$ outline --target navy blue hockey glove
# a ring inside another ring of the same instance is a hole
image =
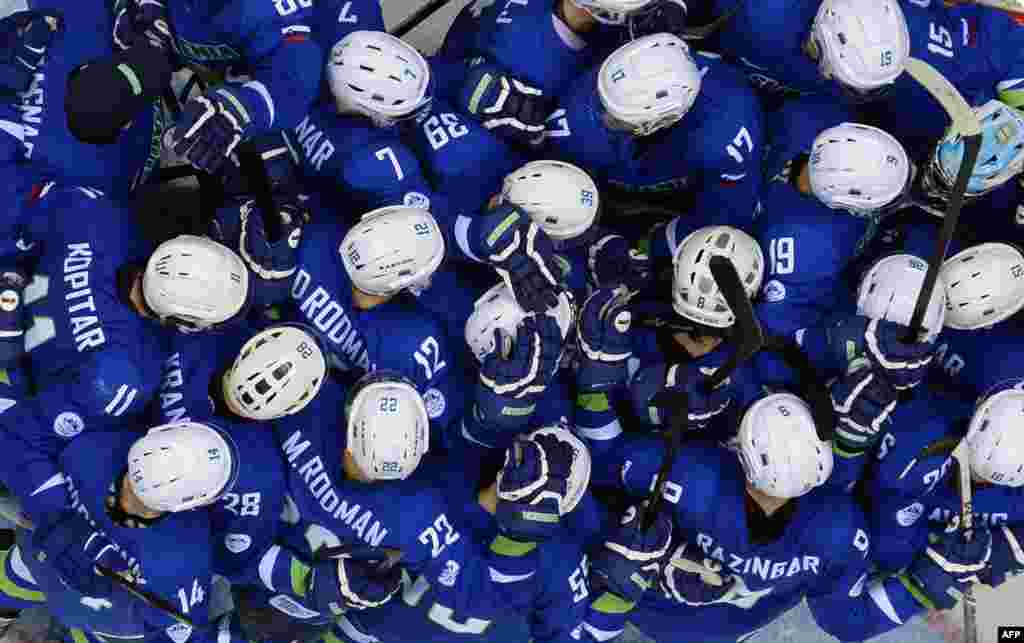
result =
[[[121,550],[77,512],[68,509],[61,517],[59,521],[47,530],[42,531],[38,528],[33,533],[34,543],[40,562],[48,562],[54,569],[63,583],[71,589],[87,596],[100,597],[109,597],[115,589],[113,582],[96,571],[96,565],[102,565],[117,573],[137,574],[137,567],[130,564]]]
[[[634,291],[642,290],[649,284],[651,276],[651,266],[649,256],[633,249],[625,238],[619,235],[606,235],[591,246],[588,253],[588,266],[590,282],[597,288],[612,288],[623,285]]]
[[[62,30],[63,24],[60,14],[51,10],[45,11],[27,11],[17,12],[0,21],[0,92],[13,93],[23,92],[28,89],[56,33]]]
[[[210,174],[216,174],[243,140],[252,124],[252,119],[242,101],[227,88],[221,87],[214,91],[191,98],[185,105],[179,121],[165,136],[165,145],[178,155],[185,158],[196,168]]]
[[[478,380],[483,389],[501,397],[522,399],[530,395],[539,395],[545,391],[548,382],[556,371],[565,339],[556,321],[548,315],[528,315],[518,327],[515,341],[509,346],[499,331],[495,331],[495,346],[501,347],[485,357],[479,372]]]
[[[874,320],[858,315],[854,315],[841,320],[828,329],[830,349],[844,354],[846,360],[840,362],[848,364],[861,355],[866,355],[873,364],[875,373],[883,377],[896,391],[916,387],[924,377],[934,355],[935,343],[921,341],[909,344],[902,343],[908,328],[899,324],[885,320]]]
[[[210,237],[230,248],[236,249],[251,271],[261,279],[273,281],[290,278],[296,269],[298,249],[303,227],[309,220],[308,210],[295,203],[279,204],[277,213],[281,234],[280,239],[272,243],[266,239],[263,214],[252,199],[238,205],[232,205],[218,210],[211,224]]]
[[[736,577],[732,576],[724,577],[720,575],[721,565],[716,561],[704,557],[699,553],[694,556],[686,554],[687,545],[684,543],[674,551],[670,559],[662,566],[661,586],[665,593],[678,603],[694,606],[700,606],[723,602],[731,598],[735,589]]]
[[[603,548],[592,558],[589,578],[595,594],[609,593],[613,595],[606,600],[616,602],[624,609],[632,608],[657,579],[672,539],[673,525],[671,517],[667,512],[660,512],[645,532],[638,528],[640,516],[635,506],[630,506],[622,517],[620,523],[607,538]]]
[[[113,33],[114,44],[123,51],[137,45],[147,43],[152,46],[170,53],[174,51],[174,39],[170,29],[167,9],[164,3],[159,0],[128,0],[118,12],[115,18]]]
[[[1002,525],[993,534],[992,554],[990,560],[990,567],[981,575],[982,582],[993,587],[997,587],[1010,578],[1024,573],[1024,526],[1016,524],[1011,526]]]
[[[457,99],[458,103],[466,112],[477,118],[485,128],[512,142],[524,145],[535,145],[542,141],[547,116],[552,112],[551,101],[541,90],[526,84],[504,73],[499,67],[486,63],[481,57],[470,60],[468,72]]]
[[[501,532],[508,538],[523,542],[544,542],[559,531],[561,517],[560,508],[564,500],[573,454],[568,445],[554,438],[544,443],[544,435],[535,440],[516,439],[506,451],[505,463],[497,478],[497,504],[495,517]]]
[[[363,610],[384,605],[400,590],[402,575],[400,566],[393,564],[385,549],[365,546],[353,546],[349,552],[345,552],[335,559],[319,561],[315,564],[308,580],[307,594],[312,600],[312,607],[323,614],[338,615],[349,609]]]
[[[518,207],[505,203],[474,219],[471,225],[470,243],[473,254],[492,265],[506,284],[512,291],[518,304],[528,312],[542,313],[558,305],[556,270],[551,269],[556,265],[554,249],[550,238]]]
[[[946,532],[937,536],[936,541],[917,557],[906,572],[906,578],[916,590],[911,592],[915,599],[927,609],[951,609],[959,599],[963,588],[980,580],[980,576],[988,567],[992,549],[992,536],[988,528],[975,528],[971,542],[965,542],[961,531]]]
[[[883,379],[874,374],[874,365],[863,359],[858,363],[854,363],[849,372],[832,384],[830,391],[832,403],[837,419],[835,440],[841,454],[856,456],[873,447],[882,434],[882,426],[886,423],[897,404],[897,392]]]
[[[631,39],[637,39],[647,35],[662,33],[669,33],[680,35],[687,25],[688,12],[686,4],[681,0],[662,0],[649,9],[637,13],[628,17],[629,34]]]
[[[688,429],[698,430],[703,428],[732,404],[732,393],[728,386],[731,382],[729,378],[710,391],[706,388],[705,381],[715,370],[708,368],[700,369],[691,363],[686,365],[658,363],[645,367],[637,372],[628,385],[635,415],[644,423],[655,426],[667,426],[672,410],[653,404],[653,398],[662,391],[688,393]]]
[[[28,280],[25,274],[16,268],[9,268],[0,273],[0,368],[6,368],[15,365],[17,360],[25,351],[25,331],[28,325],[28,316],[25,309],[23,300],[24,290]]]
[[[252,136],[247,142],[255,153],[259,155],[262,161],[271,192],[275,197],[283,201],[299,201],[304,190],[300,174],[300,162],[284,130]],[[242,198],[246,198],[255,193],[259,188],[253,185],[250,177],[238,166],[229,163],[224,170],[224,190],[226,195]]]
[[[627,362],[632,354],[632,345],[629,332],[632,325],[632,315],[627,305],[634,294],[623,287],[613,289],[603,289],[595,291],[584,302],[577,319],[577,336],[580,364],[577,373],[577,384],[581,392],[587,393],[607,391],[625,382],[627,375]]]

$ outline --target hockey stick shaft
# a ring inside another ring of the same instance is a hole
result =
[[[281,224],[266,167],[264,160],[260,154],[250,142],[246,141],[239,145],[237,154],[241,171],[246,178],[253,195],[255,202],[261,213],[265,236],[268,242],[273,243],[281,238]]]
[[[970,542],[972,537],[973,521],[973,494],[967,441],[962,439],[952,454],[957,461],[958,477],[961,502],[960,522],[962,532],[966,541]],[[965,643],[978,643],[977,618],[977,606],[972,585],[967,585],[963,591],[961,600],[963,607],[964,626],[963,630]]]
[[[391,34],[400,38],[413,30],[428,19],[434,14],[447,5],[452,0],[432,0],[417,11],[403,20],[390,31]]]
[[[1020,16],[1024,16],[1024,0],[974,0],[975,4],[1003,11]]]
[[[907,61],[907,72],[940,103],[951,119],[954,130],[963,138],[965,150],[932,258],[929,264],[922,287],[917,299],[905,343],[916,342],[933,292],[936,286],[941,265],[946,255],[960,216],[968,183],[980,150],[981,140],[981,125],[977,116],[957,89],[939,72],[926,62],[912,58]]]
[[[196,627],[195,623],[188,617],[176,609],[170,602],[159,596],[141,588],[135,583],[123,577],[111,569],[99,564],[94,565],[98,572],[120,586],[127,592],[146,604],[169,615],[177,621],[194,628]]]

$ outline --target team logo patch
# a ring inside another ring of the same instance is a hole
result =
[[[231,552],[237,554],[246,551],[252,545],[252,540],[250,536],[246,534],[229,533],[225,537],[225,547]]]
[[[782,302],[786,297],[787,294],[785,286],[777,280],[774,279],[767,282],[763,288],[763,295],[766,301],[772,303]]]
[[[898,524],[904,527],[908,527],[914,524],[924,514],[924,507],[922,503],[916,502],[900,510],[897,514],[897,520]]]
[[[427,210],[429,210],[430,204],[430,199],[424,194],[417,192],[409,192],[404,195],[403,204],[408,207],[417,208]]]
[[[460,571],[460,566],[456,561],[448,560],[444,571],[439,575],[438,580],[439,583],[447,587],[453,587],[457,580],[458,575]]]
[[[441,416],[446,411],[446,400],[444,395],[437,388],[430,388],[423,395],[424,404],[429,418],[435,419]]]
[[[17,292],[13,290],[5,290],[0,293],[0,310],[7,312],[13,312],[19,306],[21,299]]]
[[[84,422],[79,414],[72,412],[63,412],[58,415],[54,421],[53,427],[55,432],[62,437],[71,438],[81,433],[84,428]]]
[[[187,624],[181,623],[175,623],[166,628],[166,632],[169,638],[176,643],[184,643],[191,635],[193,628]]]

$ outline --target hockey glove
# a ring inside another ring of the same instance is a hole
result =
[[[834,438],[843,455],[856,456],[871,448],[881,436],[881,428],[888,420],[897,403],[897,394],[887,382],[874,374],[874,367],[866,360],[861,360],[859,364],[855,362],[848,373],[833,383],[830,390],[833,408],[838,419]]]
[[[25,331],[28,325],[28,316],[24,307],[23,297],[25,287],[28,281],[24,273],[17,269],[13,268],[0,272],[0,368],[7,368],[15,365],[18,359],[25,351]]]
[[[629,388],[635,414],[643,423],[655,426],[664,426],[668,424],[671,410],[654,404],[653,399],[659,392],[686,392],[688,396],[688,429],[698,430],[703,428],[716,417],[727,409],[732,404],[732,394],[728,386],[731,382],[728,378],[718,386],[709,391],[704,384],[708,376],[714,373],[714,369],[699,369],[694,365],[686,365],[658,363],[648,366],[637,372],[629,384]]]
[[[659,33],[671,33],[677,35],[682,34],[687,24],[688,11],[684,0],[662,0],[655,3],[652,9],[640,12],[629,17],[628,25],[631,40],[640,38],[644,36]]]
[[[196,96],[188,101],[178,122],[165,136],[165,144],[176,154],[187,159],[194,167],[210,174],[216,174],[246,136],[246,132],[252,124],[252,120],[243,102],[228,89],[223,87],[207,94]]]
[[[60,518],[58,522],[43,532],[39,528],[33,533],[34,543],[40,562],[47,561],[54,568],[62,582],[71,589],[87,596],[108,597],[114,592],[114,582],[96,572],[96,565],[102,565],[119,574],[137,574],[137,566],[130,565],[125,555],[118,547],[77,512],[68,509]]]
[[[478,380],[483,389],[497,396],[519,399],[544,392],[548,382],[556,371],[563,344],[564,338],[556,321],[548,315],[528,315],[518,327],[515,341],[509,346],[499,331],[495,331],[495,345],[507,350],[495,350],[484,359],[480,369]]]
[[[516,440],[506,451],[504,465],[497,478],[497,492],[498,498],[495,517],[501,533],[510,539],[523,542],[543,542],[557,533],[560,526],[560,508],[567,490],[568,473],[572,460],[572,450],[554,438],[551,445],[529,440]]]
[[[951,609],[960,598],[962,589],[968,585],[979,581],[979,577],[987,567],[992,551],[992,534],[987,528],[975,528],[971,542],[965,542],[961,531],[946,532],[939,535],[936,542],[919,555],[907,570],[905,579],[916,601],[928,609]]]
[[[312,607],[323,614],[338,615],[349,609],[360,610],[383,606],[401,589],[401,567],[393,565],[384,549],[365,546],[353,546],[352,550],[335,559],[317,561],[309,578],[307,594],[312,600]]]
[[[923,378],[933,357],[935,348],[934,343],[924,342],[902,343],[908,328],[899,324],[885,320],[874,320],[861,316],[851,316],[840,321],[829,329],[829,344],[833,350],[845,353],[845,363],[849,364],[862,354],[866,355],[872,363],[875,374],[881,376],[898,391],[916,387]]]
[[[277,215],[281,233],[280,239],[272,243],[267,240],[264,228],[264,216],[252,199],[240,204],[219,209],[211,223],[210,237],[231,248],[236,248],[250,270],[261,279],[268,280],[288,279],[295,272],[303,225],[309,221],[308,211],[296,203],[279,204]]]
[[[625,512],[618,527],[609,535],[602,548],[592,559],[589,578],[600,605],[602,600],[618,604],[625,610],[631,609],[658,578],[661,564],[667,553],[671,542],[673,527],[672,519],[668,513],[660,511],[646,532],[639,528],[640,515],[636,507],[631,506]],[[605,599],[601,594],[611,594]]]
[[[506,284],[512,291],[518,304],[528,312],[543,313],[559,304],[555,288],[557,284],[554,251],[551,239],[521,210],[512,204],[502,204],[495,209],[475,218],[471,225],[471,247],[474,254],[492,265]]]
[[[528,85],[502,72],[497,66],[485,63],[481,57],[470,61],[470,68],[456,100],[465,112],[476,117],[485,128],[512,142],[524,145],[535,145],[542,141],[547,116],[552,112],[550,99],[544,96],[541,90]]]
[[[612,288],[623,285],[634,291],[640,291],[648,285],[651,275],[650,260],[648,256],[630,247],[628,241],[620,235],[608,235],[603,237],[590,247],[588,254],[588,266],[590,282],[598,288]]]
[[[137,45],[147,43],[151,46],[169,53],[174,52],[174,39],[170,29],[167,9],[164,3],[159,0],[129,0],[118,12],[115,18],[113,37],[114,44],[122,51]]]
[[[981,575],[982,582],[996,588],[1009,578],[1024,573],[1024,526],[1016,524],[1011,526],[1002,525],[993,535],[992,553],[990,561],[990,567]]]
[[[736,582],[734,575],[724,578],[718,573],[721,569],[721,565],[715,561],[701,556],[694,557],[685,553],[687,546],[685,543],[677,548],[667,563],[663,565],[661,585],[666,594],[679,603],[694,606],[708,605],[728,600]]]
[[[584,302],[577,319],[577,335],[580,365],[577,374],[577,384],[580,391],[587,393],[607,391],[625,382],[627,375],[627,362],[632,354],[632,345],[629,332],[632,324],[632,316],[628,304],[633,295],[624,287],[613,289],[603,289],[595,291]]]
[[[0,92],[13,93],[23,92],[28,89],[56,33],[62,30],[63,22],[59,14],[53,11],[21,11],[0,20],[0,38],[2,38],[2,50],[0,50]]]

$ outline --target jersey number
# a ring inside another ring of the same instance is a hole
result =
[[[573,594],[573,603],[575,604],[585,599],[589,594],[587,583],[589,565],[586,554],[584,555],[579,565],[569,577],[568,581]]]
[[[241,494],[229,493],[224,495],[225,509],[236,515],[245,516],[258,516],[260,512],[261,494],[258,492]]]
[[[460,539],[460,534],[453,529],[448,520],[445,514],[440,514],[435,520],[432,526],[425,529],[418,537],[419,541],[423,544],[431,546],[431,557],[436,558],[444,551],[446,547],[456,542]]]
[[[281,16],[287,16],[295,12],[299,7],[307,9],[312,7],[312,0],[274,0],[273,3],[276,10]]]
[[[731,144],[727,146],[727,153],[738,163],[743,164],[745,160],[742,152],[744,145],[746,148],[746,152],[749,153],[753,151],[753,143],[749,132],[745,126],[741,128]]]
[[[929,42],[926,48],[931,52],[949,58],[954,58],[952,35],[947,27],[937,25],[933,21],[929,25]]]
[[[460,138],[469,133],[468,128],[460,122],[459,118],[454,113],[444,113],[432,116],[423,123],[423,131],[434,151],[439,150],[452,140]]]
[[[447,630],[455,633],[479,635],[484,633],[492,621],[470,617],[461,623],[453,618],[454,612],[452,609],[435,602],[431,607],[428,613],[428,618],[435,623],[443,627]]]
[[[783,237],[778,239],[772,239],[769,244],[770,264],[771,274],[778,275],[793,274],[795,263],[795,243],[793,237]]]
[[[390,160],[392,164],[398,180],[401,181],[404,177],[404,173],[392,148],[390,147],[386,147],[379,150],[375,153],[376,158],[380,160]]]
[[[187,594],[185,588],[180,588],[177,593],[181,606],[181,612],[187,614],[193,606],[200,604],[204,601],[206,593],[195,578],[192,585],[191,593]]]
[[[419,351],[415,352],[413,357],[416,362],[424,368],[426,380],[430,380],[446,367],[446,362],[440,359],[440,352],[439,345],[436,339],[432,337],[427,337],[421,345]]]

